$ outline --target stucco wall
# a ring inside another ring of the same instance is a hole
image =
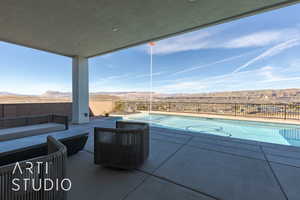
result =
[[[72,116],[72,104],[71,102],[67,102],[65,103],[27,103],[5,104],[0,104],[0,118],[11,118],[25,116],[40,115],[51,114],[55,114],[68,115],[70,120]],[[108,112],[108,113],[114,110],[115,106],[115,102],[111,100],[103,100],[101,101],[90,101],[90,112],[95,116],[102,115]]]
[[[90,109],[94,116],[102,115],[106,113],[109,113],[114,110],[115,106],[115,102],[111,100],[103,100],[101,101],[91,101],[89,102],[90,106]]]
[[[55,114],[68,115],[71,120],[72,108],[72,103],[22,103],[18,104],[0,104],[0,118],[11,118],[23,116],[42,115],[47,114],[51,114],[51,113]]]

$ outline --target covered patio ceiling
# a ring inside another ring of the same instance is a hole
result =
[[[67,56],[71,56],[92,57],[139,44],[144,43],[148,41],[161,39],[169,36],[220,23],[251,15],[268,10],[286,6],[300,1],[298,0],[228,0],[224,1],[216,0],[129,0],[125,1],[109,0],[53,0],[49,1],[31,0],[0,1],[0,40]]]

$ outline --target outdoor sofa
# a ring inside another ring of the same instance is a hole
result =
[[[60,142],[53,137],[48,136],[46,146],[47,152],[41,152],[33,158],[28,157],[23,157],[24,161],[18,162],[22,170],[22,175],[19,170],[14,171],[16,163],[12,161],[8,164],[4,165],[0,164],[0,199],[3,200],[66,200],[66,192],[60,188],[58,191],[54,190],[46,191],[42,189],[35,191],[33,189],[33,185],[34,183],[38,185],[40,179],[42,184],[45,183],[42,181],[46,178],[60,182],[66,177],[66,166],[67,150],[65,146]],[[17,188],[13,184],[13,180],[17,178],[20,180],[29,179],[34,181],[29,181],[25,191],[24,185],[21,181],[17,182],[20,187],[18,191],[13,191],[12,188]],[[27,171],[28,164],[27,162],[33,163],[32,172]],[[46,169],[46,163],[50,163],[47,172]],[[38,162],[42,162],[42,165],[38,165]],[[34,188],[38,188],[40,186],[34,186]]]
[[[133,122],[121,121],[116,121],[116,128],[105,128],[95,127],[94,132],[94,160],[95,164],[99,164],[106,167],[111,167],[123,169],[133,169],[141,165],[148,158],[149,154],[149,125],[146,123]]]
[[[4,141],[16,139],[26,137],[43,134],[45,133],[64,130],[67,130],[69,126],[68,125],[68,117],[66,116],[57,115],[51,114],[51,115],[29,116],[13,118],[1,118],[0,121],[0,141]]]
[[[3,165],[8,164],[12,162],[16,162],[21,160],[34,158],[38,156],[43,155],[47,153],[47,145],[46,141],[48,136],[51,136],[65,145],[67,149],[68,156],[75,154],[79,151],[83,149],[87,141],[89,132],[89,128],[73,128],[68,130],[52,132],[28,137],[20,138],[12,140],[4,141],[0,141],[0,166]]]

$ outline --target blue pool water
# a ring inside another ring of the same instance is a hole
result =
[[[148,114],[134,114],[136,115],[131,115],[125,118],[127,119],[136,121],[151,122],[152,126],[164,127],[169,128],[189,131],[201,133],[212,134],[226,137],[230,137],[257,141],[280,144],[296,146],[300,146],[300,126],[294,125],[290,125],[275,123],[270,123],[247,121],[233,120],[210,118],[197,117],[179,116],[174,115]]]

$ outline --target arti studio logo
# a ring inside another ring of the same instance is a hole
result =
[[[15,165],[12,173],[14,178],[12,180],[12,190],[16,192],[25,191],[23,192],[30,191],[41,191],[39,190],[48,191],[53,191],[51,190],[60,191],[69,191],[72,186],[71,180],[60,176],[51,169],[51,163],[45,162],[25,162],[25,166],[21,166],[18,161]]]

